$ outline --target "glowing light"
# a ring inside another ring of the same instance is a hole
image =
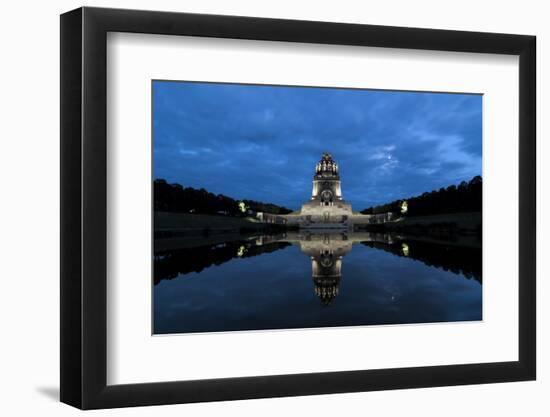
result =
[[[246,212],[248,208],[244,202],[242,201],[241,200],[238,204],[239,210],[243,213],[245,213]]]
[[[246,250],[245,246],[241,245],[238,250],[237,252],[237,256],[240,257],[241,257],[245,254]]]
[[[409,255],[409,247],[406,243],[402,243],[402,252],[405,257],[408,257]]]
[[[408,203],[407,201],[403,201],[400,208],[401,214],[406,214],[408,210]]]

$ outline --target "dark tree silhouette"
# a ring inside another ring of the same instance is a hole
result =
[[[241,217],[245,215],[239,207],[239,201],[227,196],[220,194],[216,195],[207,191],[204,188],[196,189],[189,187],[184,188],[182,185],[175,183],[170,185],[165,179],[158,179],[154,181],[154,207],[155,211],[161,211],[185,213],[205,214],[224,215],[237,217]],[[284,207],[269,203],[258,202],[253,200],[244,200],[246,207],[255,212],[264,212],[274,214],[287,214],[292,211]]]
[[[377,214],[391,212],[399,214],[401,210],[401,204],[405,199],[407,202],[407,215],[416,216],[465,212],[477,212],[482,210],[482,180],[481,176],[475,176],[469,182],[463,181],[458,186],[452,185],[446,188],[442,188],[436,191],[426,192],[419,196],[398,200],[382,205],[370,207],[360,212],[363,214]]]
[[[440,268],[446,271],[450,271],[456,274],[461,273],[468,279],[473,278],[480,283],[482,282],[482,251],[478,248],[473,248],[441,244],[408,239],[397,240],[392,243],[373,242],[362,242],[363,245],[393,253],[395,255],[420,261],[429,266]],[[403,251],[403,244],[406,244],[407,250],[406,255]]]
[[[192,272],[200,272],[204,269],[214,265],[220,265],[235,258],[248,258],[290,247],[290,243],[284,242],[273,242],[258,246],[249,240],[239,240],[189,248],[156,252],[154,262],[154,285],[158,284],[162,279],[172,279],[176,278],[181,274],[186,274]]]

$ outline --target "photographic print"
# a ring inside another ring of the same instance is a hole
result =
[[[454,322],[482,320],[482,94],[431,92],[153,80],[152,84],[153,202],[153,334],[170,334]]]

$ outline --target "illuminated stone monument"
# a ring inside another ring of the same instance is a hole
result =
[[[311,199],[304,203],[298,211],[285,215],[277,215],[265,213],[257,213],[257,219],[263,222],[291,225],[306,229],[331,229],[336,230],[345,229],[352,230],[354,225],[369,223],[373,216],[353,213],[351,204],[343,200],[341,182],[338,165],[333,159],[330,153],[325,152],[315,167]]]
[[[348,219],[353,214],[351,205],[343,200],[342,193],[341,183],[338,166],[329,153],[323,153],[321,160],[316,164],[311,200],[303,204],[300,212],[303,224],[313,227],[317,226],[346,227]]]

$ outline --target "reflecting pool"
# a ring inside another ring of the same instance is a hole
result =
[[[236,239],[198,239],[170,245],[155,242],[153,299],[154,303],[154,334],[300,328],[465,321],[482,320],[482,268],[480,245],[463,245],[458,242],[437,242],[433,240],[386,234],[362,233],[344,233],[328,230],[314,232],[288,232],[277,235],[240,237]]]

